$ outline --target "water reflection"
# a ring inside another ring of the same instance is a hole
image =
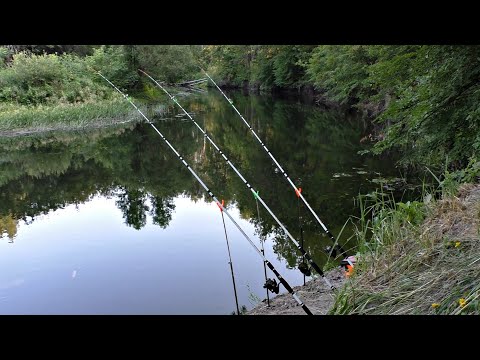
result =
[[[196,202],[204,199],[204,190],[147,124],[132,123],[110,128],[79,132],[61,132],[18,138],[0,138],[0,237],[14,242],[19,222],[33,223],[38,217],[72,205],[78,206],[99,197],[113,200],[128,228],[139,230],[146,228],[150,218],[152,225],[165,229],[169,227],[176,209],[175,199],[181,196]],[[359,141],[369,130],[368,125],[350,114],[320,109],[295,99],[281,99],[270,96],[246,96],[240,93],[231,93],[235,104],[292,178],[322,220],[334,234],[338,233],[350,214],[354,213],[353,198],[359,193],[376,188],[377,184],[370,181],[376,177],[397,175],[390,158],[378,159],[357,155],[363,146]],[[180,99],[181,103],[205,129],[262,197],[298,241],[300,231],[296,196],[246,127],[220,94],[210,93]],[[257,237],[273,239],[272,247],[279,260],[286,260],[286,267],[293,268],[302,261],[293,244],[286,238],[277,224],[261,206],[258,217],[255,199],[239,179],[191,122],[179,117],[176,109],[170,109],[169,115],[150,112],[159,128],[217,196],[239,212],[240,217],[254,225]],[[309,212],[302,207],[304,246],[318,264],[322,264],[326,258],[323,249],[330,242]]]
[[[9,239],[9,243],[14,243],[13,239],[14,239],[17,233],[18,220],[13,218],[11,214],[9,214],[4,216],[0,216],[0,238],[4,236],[5,234]]]
[[[115,129],[106,129],[79,134],[55,134],[44,136],[2,140],[0,144],[3,153],[0,164],[1,205],[0,214],[18,219],[33,221],[36,215],[46,213],[70,203],[82,203],[94,194],[116,195],[118,207],[122,210],[126,224],[136,229],[145,227],[146,211],[155,214],[155,223],[163,227],[168,226],[173,208],[171,198],[184,193],[194,199],[200,199],[204,194],[199,186],[148,126],[137,124]],[[374,172],[392,172],[391,162],[358,156],[361,146],[360,141],[368,126],[350,115],[320,109],[293,101],[279,100],[272,97],[248,96],[235,93],[234,100],[240,110],[250,119],[255,130],[273,152],[296,183],[301,184],[305,196],[335,233],[352,210],[351,199],[365,186],[366,178]],[[296,214],[292,209],[296,198],[266,155],[221,97],[211,94],[182,100],[185,105],[252,184],[261,191],[261,195],[292,231],[298,228]],[[262,235],[278,233],[280,242],[278,251],[290,253],[276,224],[267,216],[255,218],[256,206],[250,193],[244,189],[244,185],[224,163],[192,123],[177,120],[159,122],[158,126],[182,154],[221,197],[238,205],[244,218],[251,219]],[[314,220],[306,216],[305,238],[319,235]]]

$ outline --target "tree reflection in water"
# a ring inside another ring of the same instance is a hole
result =
[[[32,222],[39,215],[73,204],[81,204],[98,195],[115,198],[117,207],[122,211],[125,223],[137,230],[145,227],[149,215],[155,225],[167,229],[175,209],[174,199],[181,195],[196,201],[204,198],[204,191],[191,175],[147,124],[133,123],[114,127],[81,132],[49,133],[36,136],[0,139],[0,233],[14,234],[19,220]],[[368,124],[345,112],[321,109],[296,99],[281,99],[270,96],[249,96],[233,91],[231,95],[236,105],[292,178],[302,189],[305,197],[334,234],[338,233],[349,215],[354,214],[353,197],[376,187],[368,180],[380,173],[387,175],[396,173],[391,159],[361,156],[357,153],[364,146],[358,141],[369,131]],[[179,100],[195,117],[252,185],[295,237],[299,238],[296,195],[281,177],[265,153],[221,95],[210,91],[209,93]],[[159,128],[212,190],[230,204],[236,204],[242,217],[255,224],[257,234],[263,238],[273,237],[275,254],[287,261],[289,267],[295,266],[302,260],[292,243],[285,237],[275,221],[264,211],[258,219],[255,200],[243,183],[229,168],[194,125],[171,114],[166,118],[153,117]],[[313,218],[303,211],[305,248],[320,265],[326,260],[322,249],[330,242]],[[335,173],[349,176],[335,177]]]

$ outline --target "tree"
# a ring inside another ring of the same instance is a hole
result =
[[[138,66],[147,72],[151,74],[154,78],[172,83],[184,80],[189,79],[199,72],[193,51],[194,47],[183,45],[137,45],[134,47],[135,55],[135,60],[138,61]]]

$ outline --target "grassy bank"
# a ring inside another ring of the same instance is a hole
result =
[[[75,130],[87,128],[97,128],[111,125],[144,120],[140,114],[127,102],[122,98],[117,99],[106,100],[89,103],[71,104],[41,105],[33,107],[23,105],[0,103],[0,136],[13,136],[53,130]],[[165,113],[167,107],[163,104],[147,107],[140,105],[141,110],[150,118],[154,119],[155,116],[160,116]]]
[[[373,194],[370,202],[362,205],[363,213],[358,223],[356,234],[359,245],[355,270],[336,297],[329,314],[480,314],[480,239],[479,235],[480,213],[480,185],[464,184],[451,191],[443,191],[443,195],[437,200],[430,194],[426,193],[423,200],[418,202],[396,203],[383,194]]]
[[[0,135],[4,136],[13,135],[17,133],[36,132],[44,130],[71,129],[89,127],[101,126],[140,119],[138,113],[126,101],[114,99],[92,103],[68,104],[30,106],[4,103],[0,105]]]
[[[354,270],[348,278],[338,266],[330,269],[324,268],[325,274],[339,291],[334,295],[320,278],[313,279],[303,286],[293,288],[315,315],[341,315],[364,314],[386,315],[441,314],[480,314],[480,184],[461,184],[454,192],[447,191],[437,199],[426,192],[423,201],[402,203],[394,201],[388,194],[376,193],[366,197],[369,201],[362,203],[363,215],[356,221],[357,261]],[[268,308],[263,301],[247,313],[250,315],[304,315],[303,311],[286,292],[275,297]]]
[[[162,99],[152,85],[145,84],[136,69],[140,66],[151,71],[159,78],[177,79],[171,75],[180,73],[186,76],[191,73],[182,71],[185,65],[178,61],[179,57],[185,60],[185,54],[192,56],[190,47],[146,47],[139,49],[134,49],[127,46],[100,46],[90,51],[90,55],[83,56],[71,53],[44,53],[47,49],[42,48],[42,53],[37,53],[34,48],[27,51],[13,52],[8,48],[0,46],[0,136],[10,136],[52,130],[81,129],[87,127],[101,127],[112,124],[141,119],[140,115],[104,80],[95,72],[99,71],[123,91],[128,94],[138,94],[133,102],[142,104],[156,102]],[[156,67],[146,61],[153,55],[164,57],[169,54],[171,62],[176,57],[173,68],[165,69]],[[154,110],[153,115],[163,112],[158,107]]]

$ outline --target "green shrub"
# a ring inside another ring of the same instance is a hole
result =
[[[9,49],[8,49],[5,47],[0,47],[0,69],[5,67],[6,65],[7,58],[9,57],[10,53]]]
[[[99,48],[95,49],[92,55],[85,58],[86,63],[95,70],[99,71],[120,89],[125,88],[133,87],[138,80],[139,77],[136,70],[130,66],[129,55],[123,46],[106,46],[104,45]],[[106,81],[96,75],[95,80],[100,83],[104,83]]]
[[[81,103],[109,99],[113,97],[114,91],[108,84],[95,73],[93,69],[99,70],[118,86],[123,87],[131,85],[135,78],[127,67],[126,59],[120,47],[105,48],[105,46],[95,50],[93,55],[83,58],[70,54],[59,55],[53,54],[33,55],[22,52],[15,54],[11,63],[0,70],[0,101],[7,102],[13,102],[23,105],[54,105],[60,103]]]

